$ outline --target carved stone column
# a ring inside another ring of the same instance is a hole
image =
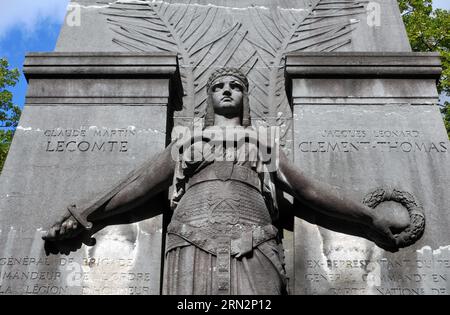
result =
[[[367,195],[381,192],[387,196],[373,211],[380,211],[398,225],[409,224],[408,202],[415,202],[422,207],[426,218],[425,234],[416,244],[393,253],[384,250],[364,238],[365,230],[335,220],[313,215],[305,208],[303,220],[297,219],[295,227],[295,294],[448,294],[450,289],[447,268],[443,262],[448,261],[450,241],[448,207],[450,203],[449,186],[449,142],[439,109],[436,82],[440,74],[440,62],[438,54],[405,53],[303,53],[288,56],[286,70],[291,84],[289,93],[294,110],[294,161],[307,174],[330,185],[339,194],[346,194],[361,202]],[[354,237],[339,232],[352,233]]]
[[[87,200],[104,191],[110,189],[136,167],[164,149],[169,137],[166,133],[171,127],[170,108],[176,106],[177,60],[175,55],[156,53],[46,53],[27,55],[24,70],[29,84],[26,103],[6,164],[0,179],[0,247],[1,293],[21,294],[160,294],[161,269],[163,234],[162,215],[137,223],[129,224],[145,217],[151,208],[163,212],[166,208],[167,195],[162,197],[160,202],[144,205],[140,217],[124,216],[94,234],[97,245],[89,248],[80,242],[66,243],[64,247],[45,245],[40,232],[48,227],[66,211],[68,205],[81,199]]]

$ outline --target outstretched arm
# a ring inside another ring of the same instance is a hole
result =
[[[92,201],[88,204],[81,207],[77,206],[81,211],[81,215],[87,217],[89,214],[89,220],[94,222],[100,220],[120,214],[134,209],[169,187],[173,178],[175,163],[171,154],[173,143],[161,153],[145,164],[132,176],[125,182],[120,183],[110,191]],[[54,240],[70,238],[79,233],[82,229],[79,223],[70,213],[66,213],[61,219],[57,221],[43,237],[46,240]]]
[[[291,163],[284,153],[280,149],[280,155],[279,168],[277,172],[277,183],[281,189],[290,194],[302,203],[309,206],[315,210],[329,216],[361,224],[369,228],[384,238],[387,246],[396,246],[396,239],[389,227],[389,222],[382,216],[368,207],[347,197],[342,197],[335,194],[326,185],[307,176]]]
[[[107,202],[103,210],[92,215],[92,220],[97,220],[102,219],[131,210],[144,203],[159,193],[169,188],[172,182],[175,164],[171,154],[171,151],[173,144],[171,144],[161,153],[149,162],[147,164],[139,175],[122,189],[113,197]]]

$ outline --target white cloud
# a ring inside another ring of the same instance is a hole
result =
[[[433,7],[436,8],[446,9],[449,10],[450,8],[450,1],[448,0],[433,0]]]
[[[20,27],[25,33],[33,33],[40,22],[44,21],[59,22],[63,21],[69,0],[0,0],[0,39],[10,30],[15,27]]]

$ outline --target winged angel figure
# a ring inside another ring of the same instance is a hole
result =
[[[410,241],[392,232],[405,229],[409,226],[398,226],[364,204],[345,197],[334,195],[328,187],[307,176],[289,161],[280,145],[278,134],[263,138],[251,122],[256,118],[276,126],[282,118],[277,112],[288,113],[289,107],[284,91],[282,63],[286,52],[304,49],[331,51],[348,44],[348,35],[354,22],[348,19],[350,15],[360,13],[364,6],[358,1],[311,1],[313,10],[306,11],[272,10],[254,7],[239,11],[240,19],[231,19],[217,7],[182,4],[175,5],[162,2],[115,3],[105,13],[118,36],[114,42],[131,50],[147,51],[153,49],[179,53],[185,95],[183,115],[204,116],[202,133],[175,138],[166,149],[123,181],[87,206],[73,205],[48,231],[44,237],[48,242],[73,238],[102,219],[131,211],[172,186],[171,204],[173,212],[167,231],[163,293],[171,294],[287,294],[287,287],[280,233],[275,224],[280,213],[275,192],[279,189],[293,196],[301,203],[325,215],[358,224],[371,232],[378,243],[390,248],[397,248],[410,245]],[[252,23],[244,22],[246,16],[251,16]]]

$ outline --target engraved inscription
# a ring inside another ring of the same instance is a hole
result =
[[[81,127],[77,129],[56,128],[44,130],[44,135],[46,139],[44,148],[45,152],[54,153],[61,153],[66,152],[70,153],[77,152],[91,152],[95,153],[102,152],[110,152],[125,153],[129,151],[129,138],[137,135],[135,128],[115,128],[117,129],[90,127],[90,128]]]
[[[128,141],[109,141],[101,142],[79,141],[81,142],[73,141],[58,141],[54,142],[50,141],[47,141],[46,152],[102,152],[128,152]]]
[[[449,146],[448,141],[441,141],[437,140],[433,141],[425,140],[422,132],[417,130],[324,130],[320,132],[321,141],[303,141],[297,146],[301,153],[329,153],[338,152],[351,153],[372,150],[377,150],[383,152],[420,153],[447,153]]]
[[[416,259],[398,259],[392,258],[370,259],[352,259],[349,255],[347,259],[308,259],[305,266],[307,270],[302,276],[304,282],[308,284],[303,291],[306,294],[324,294],[339,295],[362,294],[389,295],[445,295],[450,294],[449,288],[450,272],[450,260],[448,256],[448,252],[445,248],[435,251],[425,249],[417,251],[418,255]]]
[[[83,294],[108,294],[146,295],[151,294],[153,277],[151,273],[143,271],[134,270],[130,272],[128,268],[134,266],[133,259],[100,257],[83,258],[79,263],[73,258],[53,258],[27,257],[0,257],[0,283],[24,283],[14,287],[11,285],[0,285],[0,294],[56,295],[70,294],[75,289]],[[96,268],[105,266],[111,267],[110,272],[98,272]],[[51,267],[53,270],[41,271],[45,267]]]

